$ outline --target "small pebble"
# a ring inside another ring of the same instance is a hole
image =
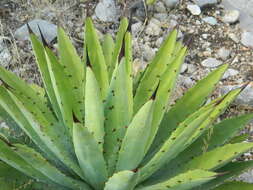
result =
[[[245,31],[241,34],[241,43],[246,46],[248,47],[253,48],[253,32],[249,32]]]
[[[230,55],[231,52],[229,52],[231,51],[223,47],[219,49],[217,53],[218,58],[221,58],[223,60],[227,60]]]
[[[224,16],[220,19],[225,23],[227,23],[232,24],[238,21],[240,16],[240,12],[237,10],[227,10],[226,12],[225,10]]]
[[[217,23],[217,22],[216,18],[212,17],[204,17],[202,20],[207,23],[211,25],[216,25]]]
[[[220,61],[214,58],[209,58],[205,59],[205,60],[201,62],[201,65],[205,67],[210,67],[211,68],[216,67],[222,64],[222,61]]]
[[[200,15],[201,14],[201,10],[199,6],[198,5],[190,4],[186,6],[188,7],[187,8],[192,15]]]

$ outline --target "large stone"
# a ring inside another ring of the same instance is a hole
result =
[[[201,64],[202,66],[211,68],[216,67],[222,64],[222,61],[220,61],[214,58],[208,58],[204,60],[201,62]]]
[[[164,3],[167,8],[170,9],[174,8],[179,1],[180,0],[163,0]]]
[[[114,0],[102,0],[102,1],[98,3],[95,9],[95,13],[98,19],[105,22],[111,22],[117,20],[118,17],[117,12],[116,6]]]
[[[193,15],[200,15],[201,14],[201,10],[199,6],[194,4],[191,4],[187,5],[187,8],[189,12]]]
[[[232,24],[238,21],[240,16],[240,12],[237,10],[226,10],[222,18],[222,20],[224,23],[228,23]]]
[[[241,38],[241,43],[246,46],[252,48],[253,48],[253,32],[244,31],[243,33],[242,31]]]
[[[38,19],[36,19],[29,22],[28,23],[34,33],[38,36],[40,36],[39,29],[38,27],[40,27],[41,31],[42,31],[43,35],[48,43],[49,43],[56,38],[57,34],[57,26],[44,20]],[[14,36],[17,39],[21,41],[24,41],[29,39],[29,34],[28,29],[26,24],[22,26],[15,31]]]

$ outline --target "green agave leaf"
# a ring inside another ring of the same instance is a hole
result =
[[[46,153],[49,160],[55,160],[55,157],[53,153],[43,140],[40,137],[37,133],[36,131],[26,118],[23,112],[22,111],[13,99],[13,96],[9,96],[11,95],[6,91],[6,89],[2,87],[0,87],[0,104],[3,108],[10,116],[19,126],[42,151]]]
[[[56,96],[57,102],[60,109],[61,114],[63,121],[69,132],[70,137],[72,135],[73,119],[73,111],[72,109],[74,100],[72,94],[71,94],[69,89],[70,83],[68,79],[64,72],[64,67],[59,63],[57,59],[53,53],[50,49],[46,47],[45,50],[46,54],[46,58],[50,75],[53,86],[54,92]]]
[[[204,102],[208,96],[214,89],[216,85],[226,70],[228,66],[228,65],[225,64],[220,67],[216,70],[211,73],[205,78],[201,80],[192,88],[181,98],[177,101],[175,105],[165,114],[163,119],[161,123],[155,139],[150,149],[150,153],[157,149],[157,147],[160,147],[163,142],[169,137],[174,128],[176,128],[178,124],[179,123],[186,119],[189,115],[198,109]]]
[[[34,168],[39,171],[53,181],[58,184],[69,188],[76,189],[91,190],[91,189],[88,185],[83,182],[74,179],[69,177],[62,173],[56,168],[53,166],[39,154],[39,153],[32,149],[24,145],[19,144],[15,144],[15,152],[21,157]]]
[[[233,177],[235,177],[247,170],[253,167],[253,161],[234,162],[233,162],[233,161],[223,167],[217,170],[217,171],[215,172],[220,173],[224,175],[220,175],[215,179],[198,188],[194,189],[195,190],[207,190],[212,189],[222,184],[227,180]]]
[[[86,96],[85,103],[85,125],[88,129],[90,133],[92,133],[95,139],[99,145],[101,149],[102,150],[104,142],[104,134],[105,136],[104,127],[104,111],[101,94],[100,89],[97,82],[94,74],[90,67],[87,67],[86,82],[86,89],[90,89],[86,91],[85,98]]]
[[[82,62],[70,40],[62,28],[58,27],[58,41],[59,49],[60,63],[63,65],[64,71],[68,77],[69,82],[70,86],[68,87],[70,92],[72,92],[73,98],[74,99],[73,104],[73,110],[75,115],[80,121],[84,122],[84,107],[85,85],[85,66]]]
[[[202,184],[204,184],[213,179],[218,175],[216,173],[203,170],[191,170],[193,171],[188,171],[185,173],[180,174],[177,176],[164,182],[148,186],[141,187],[136,189],[137,190],[186,190],[191,189]]]
[[[110,67],[108,71],[109,71],[109,79],[111,79],[112,75],[116,65],[118,64],[120,60],[117,59],[119,59],[119,55],[121,51],[124,46],[124,40],[125,36],[128,26],[128,22],[127,18],[123,18],[120,23],[120,24],[117,35],[116,36],[115,47],[114,45],[113,55],[111,61]]]
[[[101,89],[102,98],[104,99],[106,97],[109,85],[108,78],[108,73],[104,55],[99,40],[92,22],[90,18],[87,18],[85,24],[86,29],[85,32],[85,40],[88,54],[88,58],[92,66],[94,73],[99,84]]]
[[[108,176],[106,166],[106,162],[105,162],[101,148],[99,148],[98,144],[93,136],[86,127],[85,127],[80,124],[76,123],[74,124],[73,133],[73,138],[75,150],[78,160],[83,172],[85,177],[90,184],[96,189],[102,189],[106,181]]]
[[[229,141],[230,144],[232,144],[246,141],[250,136],[250,134],[244,134],[236,136]]]
[[[176,82],[176,79],[180,71],[181,65],[183,64],[185,55],[186,53],[186,48],[183,48],[180,52],[176,59],[170,64],[165,72],[161,78],[158,89],[157,94],[155,101],[154,112],[152,123],[151,127],[152,126],[149,138],[149,141],[146,148],[146,152],[150,147],[155,137],[161,121],[163,117],[166,110],[167,104],[170,97],[173,92],[174,87]]]
[[[9,89],[11,89],[15,91],[19,94],[22,95],[23,98],[31,102],[35,105],[40,109],[41,109],[47,118],[51,121],[55,121],[56,118],[54,116],[48,107],[46,101],[45,103],[45,99],[42,97],[40,92],[36,90],[36,92],[31,86],[31,85],[26,84],[23,80],[19,79],[15,74],[9,71],[8,71],[2,67],[0,67],[0,78],[3,82],[5,87]]]
[[[235,181],[230,181],[232,182],[228,182],[214,189],[215,190],[240,190],[238,189],[243,190],[252,190],[253,188],[253,184],[243,182]]]
[[[134,99],[134,114],[138,111],[143,104],[149,99],[155,90],[156,87],[159,82],[160,78],[166,69],[168,64],[169,64],[172,57],[172,53],[173,53],[176,41],[177,33],[175,29],[168,37],[162,45],[161,47],[152,61],[148,66],[138,86]]]
[[[126,32],[124,41],[125,45],[125,56],[127,69],[127,73],[129,74],[132,79],[133,75],[132,77],[133,74],[133,70],[132,66],[133,68],[132,61],[133,63],[132,47],[132,37],[130,32]]]
[[[59,106],[57,102],[56,96],[54,92],[54,88],[51,79],[47,63],[46,55],[45,54],[44,47],[35,35],[36,34],[30,33],[30,39],[32,43],[33,50],[36,58],[36,60],[40,73],[41,74],[44,86],[53,108],[55,113],[58,117],[58,119],[61,119],[61,114]],[[23,90],[27,91],[27,88],[20,88]],[[17,89],[17,87],[13,87],[16,89]]]
[[[15,152],[14,151],[14,146],[7,144],[9,142],[7,142],[1,138],[0,141],[0,149],[1,147],[0,156],[0,160],[6,163],[26,175],[38,180],[49,183],[52,183],[52,181],[40,172],[38,171],[34,168]]]
[[[112,61],[112,59],[115,43],[114,45],[114,41],[111,35],[110,34],[106,34],[104,37],[102,45],[103,52],[105,59],[106,64],[107,66],[107,70],[110,70],[111,65]]]
[[[169,177],[173,176],[179,173],[180,169],[182,166],[193,158],[203,153],[204,141],[208,134],[208,132],[206,132],[200,137],[191,145],[181,153],[174,159],[163,167],[161,170],[156,173],[150,181],[165,179]],[[246,114],[244,115],[224,120],[219,123],[214,125],[211,138],[208,143],[208,149],[209,151],[216,147],[224,144],[228,142],[237,132],[238,131],[248,122],[249,122],[252,117],[252,114]]]
[[[149,135],[150,137],[152,119],[154,104],[154,100],[150,100],[140,109],[134,117],[127,130],[120,149],[119,154],[117,165],[117,171],[128,170],[132,170],[136,169],[142,160],[145,155],[145,151],[148,141]]]
[[[147,5],[148,5],[152,4],[156,2],[156,0],[146,0]]]
[[[106,136],[105,134],[104,155],[108,165],[109,175],[111,175],[115,169],[115,167],[120,147],[127,128],[132,118],[133,110],[132,82],[127,70],[125,59],[122,59],[121,62],[115,69],[114,75],[111,82],[109,92],[104,106],[105,116],[105,128]]]
[[[222,147],[217,148],[211,151],[204,153],[201,155],[195,158],[189,162],[184,166],[184,170],[197,169],[211,170],[215,170],[223,166],[239,156],[244,153],[248,151],[252,148],[253,148],[253,143],[238,143],[236,144],[228,144]]]
[[[109,179],[105,186],[104,190],[133,190],[137,182],[138,174],[138,172],[136,173],[132,171],[123,171],[116,173],[110,178]]]
[[[55,157],[61,161],[65,165],[72,170],[82,178],[81,170],[77,164],[75,156],[70,152],[71,148],[68,147],[72,145],[69,141],[64,142],[65,137],[67,137],[66,133],[60,134],[61,130],[57,132],[57,126],[60,130],[60,125],[55,126],[54,123],[48,123],[47,119],[40,118],[39,122],[35,119],[40,117],[38,115],[34,118],[34,114],[27,111],[27,109],[22,104],[13,94],[9,92],[9,93],[2,89],[1,95],[0,102],[5,109],[15,120],[20,126],[22,126],[25,131],[36,144],[47,154],[51,156],[55,161]]]
[[[3,162],[0,162],[0,187],[4,190],[35,190],[33,189],[40,190],[45,190],[43,189],[52,190],[61,190],[65,189],[65,188],[54,185],[48,184],[46,184],[39,182],[38,181],[27,176],[12,167],[11,167]]]
[[[194,133],[199,127],[207,118],[213,110],[213,106],[206,106],[194,113],[192,115],[179,125],[177,129],[173,132],[171,136],[163,145],[160,149],[140,170],[140,181],[143,181],[149,177],[160,168],[165,164],[174,158],[182,151],[187,147],[187,142],[188,140]]]

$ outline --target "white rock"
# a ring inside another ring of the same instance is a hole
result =
[[[8,49],[7,50],[7,46],[6,48],[2,49],[2,51],[0,51],[0,65],[4,67],[7,67],[9,64],[11,60],[11,55]]]
[[[168,17],[167,13],[155,13],[154,16],[154,18],[158,19],[159,21],[164,22]]]
[[[152,18],[147,26],[146,31],[145,29],[145,33],[152,36],[156,36],[160,35],[161,31],[162,31],[160,26],[161,24],[159,20]]]
[[[214,58],[209,58],[205,59],[205,60],[201,62],[201,65],[205,67],[211,67],[209,68],[216,67],[222,64],[222,61],[220,61]]]
[[[225,11],[224,15],[221,20],[225,23],[231,23],[231,24],[236,22],[238,21],[240,16],[240,12],[237,10],[229,10]]]
[[[228,37],[234,41],[235,43],[239,43],[240,40],[237,35],[233,33],[229,33],[228,36]]]
[[[155,55],[155,49],[151,48],[148,44],[144,44],[143,48],[143,52],[144,60],[146,61],[150,61]]]
[[[187,8],[192,15],[200,15],[201,14],[201,10],[199,6],[198,5],[190,4],[186,6],[188,7]]]
[[[180,73],[184,73],[188,68],[188,65],[185,63],[184,63],[181,68]]]
[[[204,17],[202,20],[207,23],[211,25],[216,25],[217,23],[217,22],[216,18],[212,17]]]
[[[117,20],[118,16],[117,13],[117,9],[114,0],[102,0],[102,1],[98,3],[95,9],[95,13],[98,19],[105,22],[111,22]]]
[[[229,50],[224,47],[223,47],[219,49],[217,53],[218,58],[221,58],[223,60],[227,60],[228,56],[229,57],[231,52],[229,51],[231,50]]]
[[[163,0],[164,3],[167,8],[170,9],[174,8],[179,1],[180,0]]]
[[[241,34],[241,43],[246,46],[248,47],[253,48],[253,32],[249,32],[245,31]]]
[[[239,74],[239,71],[238,71],[234,69],[228,69],[224,74],[222,78],[222,79],[226,79],[230,77],[235,76]]]
[[[242,181],[249,183],[253,183],[253,169],[250,170],[246,172],[245,172],[238,177],[239,180]]]
[[[53,24],[48,22],[49,21],[38,19],[36,19],[29,22],[28,23],[32,30],[36,35],[40,37],[40,35],[38,27],[39,26],[41,30],[43,35],[47,41],[49,43],[56,38],[57,34],[57,26]],[[24,41],[29,39],[29,34],[28,29],[26,24],[22,26],[15,31],[14,36],[17,39],[21,41]]]
[[[142,22],[139,22],[132,24],[131,27],[132,33],[135,35],[139,33],[137,32],[140,32],[142,28]]]

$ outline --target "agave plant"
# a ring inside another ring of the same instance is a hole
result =
[[[0,90],[0,110],[1,116],[10,127],[15,126],[20,127],[30,141],[24,141],[2,132],[0,138],[0,185],[4,190],[21,189],[30,189],[115,190],[186,190],[231,189],[231,185],[252,189],[253,185],[226,181],[230,178],[253,166],[253,161],[238,162],[234,159],[253,148],[253,143],[244,142],[245,136],[236,136],[238,131],[252,118],[253,114],[247,114],[228,119],[217,123],[217,119],[243,89],[237,89],[208,103],[206,100],[229,65],[222,65],[200,81],[173,104],[170,102],[177,77],[188,48],[177,39],[177,31],[173,30],[164,42],[154,58],[144,70],[134,75],[132,69],[132,51],[131,36],[127,19],[122,19],[115,42],[109,34],[105,35],[101,45],[94,28],[91,19],[87,18],[85,25],[85,41],[83,58],[79,57],[74,47],[62,28],[58,29],[58,57],[50,48],[41,34],[43,44],[30,29],[30,36],[37,62],[43,81],[43,88],[34,84],[28,84],[4,68],[0,67],[0,76],[2,83]]]

